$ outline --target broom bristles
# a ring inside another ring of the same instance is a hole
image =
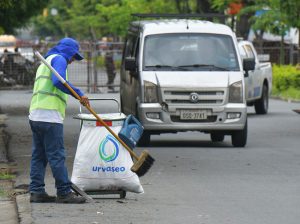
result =
[[[139,177],[143,176],[144,174],[148,172],[148,171],[151,167],[152,166],[154,161],[155,161],[153,157],[150,156],[147,150],[146,150],[142,152],[140,157],[139,158],[134,164],[131,168],[131,171],[136,173]]]

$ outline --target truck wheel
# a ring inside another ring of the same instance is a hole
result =
[[[232,140],[232,145],[235,147],[244,147],[246,145],[247,141],[247,120],[244,127],[242,130],[234,131],[231,136]]]
[[[150,138],[151,136],[149,132],[145,131],[144,131],[142,135],[137,144],[138,146],[142,146],[144,147],[149,145],[150,143]]]
[[[224,134],[216,132],[212,132],[210,135],[212,143],[213,142],[222,142],[224,139]]]
[[[262,95],[260,99],[256,101],[254,105],[255,107],[256,114],[267,114],[268,110],[269,96],[268,91],[268,87],[264,84],[263,86]]]

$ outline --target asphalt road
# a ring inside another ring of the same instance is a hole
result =
[[[298,224],[300,219],[300,152],[299,148],[300,116],[291,110],[300,108],[300,103],[290,103],[278,100],[270,100],[270,113],[265,116],[255,115],[253,108],[249,108],[248,115],[248,123],[249,127],[248,142],[245,148],[232,148],[230,136],[225,137],[224,143],[211,143],[208,135],[196,132],[190,132],[175,134],[167,134],[152,137],[151,146],[147,148],[156,161],[150,172],[140,179],[146,193],[139,195],[128,192],[126,199],[99,199],[94,203],[79,205],[43,204],[32,204],[32,216],[36,223],[50,224],[71,223],[111,223],[116,224],[121,223],[174,224],[172,223],[206,224]],[[31,134],[28,124],[27,115],[21,114],[15,115],[11,114],[8,121],[9,129],[13,136],[11,150],[19,165],[19,176],[16,184],[28,183],[31,142]],[[68,168],[71,174],[74,156],[79,133],[79,123],[69,114],[64,126]],[[55,194],[54,181],[50,171],[48,170],[46,182],[48,192]],[[98,109],[110,109],[109,105]],[[143,150],[139,148],[137,152]]]

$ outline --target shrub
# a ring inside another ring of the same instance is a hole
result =
[[[273,65],[273,82],[272,95],[282,97],[280,98],[287,99],[300,99],[300,69],[294,66],[290,65],[284,65],[280,66],[276,65]]]
[[[300,92],[300,70],[298,70],[295,66],[287,65],[282,66],[274,65],[273,66],[273,86],[275,91],[284,91],[289,89],[290,88],[298,89]]]

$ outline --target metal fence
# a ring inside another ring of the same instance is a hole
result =
[[[261,54],[268,55],[268,59],[267,60],[274,64],[280,64],[280,46],[261,46],[255,45],[256,51],[257,49],[258,54]],[[295,65],[300,62],[300,50],[297,46],[293,45],[285,45],[283,49],[284,55],[284,64],[290,64]]]
[[[81,52],[84,56],[83,61],[75,61],[68,66],[69,81],[74,85],[79,87],[86,92],[94,93],[101,92],[115,92],[119,91],[120,80],[119,75],[123,43],[119,42],[108,43],[106,42],[98,42],[96,43],[81,43]],[[38,51],[42,54],[45,54],[49,48],[56,43],[48,43],[39,45],[29,46],[25,48],[19,48],[19,52],[3,52],[0,56],[0,87],[13,87],[17,85],[28,86],[29,89],[34,83],[36,69],[40,63],[34,55],[34,51]],[[107,63],[108,54],[113,61]],[[112,81],[111,73],[115,71],[115,76]]]
[[[108,92],[110,91],[115,92],[119,91],[120,81],[120,73],[119,75],[122,54],[123,46],[123,42],[113,42],[109,43],[105,42],[99,42],[95,43],[82,43],[81,46],[82,50],[80,51],[85,55],[85,59],[81,61],[76,61],[69,65],[68,71],[70,75],[69,79],[71,83],[77,86],[85,89],[85,91],[94,93],[101,92]],[[110,74],[115,72],[115,75]]]
[[[118,92],[120,83],[120,73],[119,75],[123,47],[123,43],[119,42],[110,42],[112,43],[102,42],[93,43],[87,42],[81,42],[81,51],[85,58],[81,61],[75,61],[70,65],[68,67],[69,80],[72,84],[81,88],[86,92],[94,93],[101,92]],[[7,52],[0,54],[0,87],[15,87],[16,85],[20,85],[31,88],[34,82],[36,69],[40,63],[34,55],[34,51],[38,50],[40,53],[45,54],[55,43],[48,43],[47,44],[33,45],[19,48],[19,52]],[[258,53],[261,54],[268,55],[270,62],[280,64],[280,46],[264,46],[262,47],[256,46]],[[296,64],[300,59],[300,54],[299,49],[292,45],[284,47],[285,57],[285,64]],[[107,55],[111,55],[113,59],[116,73],[113,82],[109,81],[110,73],[105,59]]]
[[[27,52],[22,54],[18,52],[10,53],[12,52],[4,52],[0,57],[0,85],[1,87],[5,86],[26,85],[32,85],[33,81],[33,78],[35,74],[35,71],[37,64],[34,58],[33,57],[33,52]]]

